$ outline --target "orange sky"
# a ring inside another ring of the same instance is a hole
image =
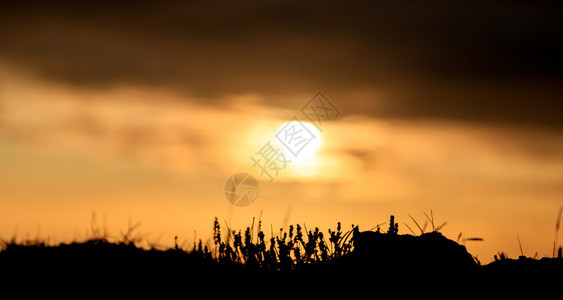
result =
[[[327,229],[340,220],[348,226],[358,224],[365,230],[386,221],[391,213],[414,229],[409,213],[423,224],[425,212],[434,211],[437,223],[448,222],[442,231],[454,240],[461,231],[467,237],[482,237],[485,241],[468,244],[469,250],[487,263],[497,251],[505,251],[514,256],[519,253],[516,236],[520,236],[527,255],[546,255],[551,254],[555,219],[563,194],[563,139],[561,133],[546,131],[516,130],[435,120],[380,120],[344,112],[335,120],[323,126],[321,149],[304,164],[292,164],[270,183],[249,160],[300,109],[284,110],[261,105],[254,95],[234,95],[225,99],[223,106],[211,107],[184,100],[184,96],[162,90],[131,86],[95,91],[43,81],[21,72],[3,72],[1,90],[2,124],[0,149],[2,202],[0,236],[5,238],[17,233],[18,237],[51,237],[55,242],[87,237],[92,213],[96,213],[99,227],[105,221],[111,235],[116,236],[126,228],[129,219],[142,224],[138,232],[165,245],[171,245],[174,234],[191,244],[195,229],[199,237],[208,238],[214,216],[229,222],[232,229],[247,226],[262,213],[264,223],[277,229],[285,223],[303,223]],[[256,202],[245,208],[232,208],[223,195],[224,182],[235,172],[249,172],[259,180],[260,193]],[[346,99],[332,99],[333,104],[345,107]],[[410,233],[402,223],[401,233]],[[160,99],[156,107],[152,99]],[[309,100],[305,94],[303,103]]]
[[[561,36],[557,29],[563,26],[556,8],[531,4],[489,1],[476,7],[471,1],[454,4],[431,1],[424,7],[379,3],[310,3],[283,1],[269,7],[250,0],[244,4],[170,1],[167,5],[131,3],[109,5],[92,1],[47,3],[31,1],[3,1],[0,5],[0,237],[43,238],[55,242],[86,238],[90,233],[93,212],[97,227],[107,226],[111,236],[118,238],[129,222],[142,222],[138,233],[167,247],[173,244],[175,234],[189,246],[195,238],[211,239],[214,216],[240,230],[261,215],[265,229],[298,223],[325,230],[340,221],[367,230],[395,215],[401,234],[416,228],[409,215],[422,223],[431,209],[438,223],[448,222],[441,232],[455,241],[458,235],[483,238],[484,242],[467,242],[468,250],[483,262],[489,262],[498,251],[506,251],[512,257],[519,256],[518,235],[526,256],[551,256],[557,212],[563,204],[563,131],[561,115]],[[249,159],[290,120],[320,89],[341,112],[336,118],[322,125],[321,147],[309,157],[291,164],[270,182]],[[260,181],[259,198],[249,207],[232,207],[224,197],[225,182],[233,173],[248,172]]]

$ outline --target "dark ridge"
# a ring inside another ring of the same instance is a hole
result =
[[[357,278],[373,280],[380,283],[395,282],[399,279],[433,280],[437,278],[444,280],[476,280],[481,282],[504,279],[535,280],[542,278],[561,278],[563,269],[563,257],[535,259],[522,256],[516,260],[507,258],[503,255],[492,263],[482,266],[463,246],[435,231],[418,235],[398,235],[398,225],[392,219],[388,231],[360,231],[357,225],[344,233],[339,223],[335,231],[330,230],[326,238],[317,228],[309,231],[299,226],[290,226],[287,232],[280,231],[279,236],[271,237],[268,245],[258,223],[258,236],[253,236],[249,227],[243,235],[241,231],[226,232],[222,239],[219,224],[215,222],[214,248],[203,247],[201,242],[190,251],[178,247],[162,250],[141,248],[130,241],[111,242],[103,238],[53,246],[38,242],[27,242],[3,241],[3,248],[0,254],[0,270],[4,275],[9,274],[12,280],[42,281],[81,280],[86,281],[96,278],[110,281],[131,282],[167,282],[174,281],[205,282],[214,278],[226,279],[228,283],[241,282],[250,278],[294,280],[301,278],[308,280],[342,280],[354,283]]]

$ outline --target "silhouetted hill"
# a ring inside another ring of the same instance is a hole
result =
[[[102,278],[111,282],[188,282],[192,285],[210,281],[224,280],[228,283],[243,283],[249,278],[287,282],[299,279],[308,281],[329,282],[336,280],[355,285],[357,280],[371,280],[381,284],[415,277],[417,281],[438,278],[469,283],[505,280],[514,278],[520,280],[536,280],[540,278],[560,279],[563,273],[563,258],[543,258],[539,260],[522,257],[517,260],[503,258],[482,267],[463,246],[435,231],[418,235],[399,235],[394,223],[386,233],[370,231],[361,232],[357,226],[344,233],[339,224],[337,230],[330,231],[327,240],[319,230],[303,231],[299,224],[276,237],[271,236],[269,246],[260,230],[256,238],[252,236],[250,227],[245,233],[229,232],[229,238],[221,239],[220,228],[216,222],[214,241],[215,245],[212,250],[202,246],[201,242],[190,251],[183,250],[177,246],[168,250],[145,249],[138,247],[132,242],[111,242],[105,239],[96,239],[52,246],[38,242],[29,243],[4,242],[4,248],[0,253],[0,272],[12,279],[28,281],[64,281],[72,280],[85,281]]]
[[[204,272],[209,273],[231,271],[241,271],[244,265],[240,264],[221,264],[212,258],[196,253],[191,253],[178,249],[159,250],[153,249],[148,250],[137,247],[133,244],[117,243],[112,243],[105,240],[91,240],[81,243],[61,244],[57,246],[9,244],[0,254],[0,269],[5,270],[10,270],[16,273],[23,271],[37,274],[42,273],[49,274],[54,270],[86,275],[91,274],[107,276],[142,277],[151,277],[155,274],[171,274],[180,269],[191,272]]]

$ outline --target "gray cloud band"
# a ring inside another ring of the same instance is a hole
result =
[[[88,88],[105,88],[117,85],[147,85],[170,88],[200,96],[205,102],[213,104],[224,95],[242,93],[260,94],[271,106],[295,107],[299,101],[273,100],[276,95],[299,95],[319,86],[330,87],[331,96],[346,100],[347,111],[382,118],[436,118],[561,127],[562,91],[560,87],[563,71],[560,56],[563,51],[563,19],[558,15],[563,4],[503,3],[488,2],[476,9],[471,1],[451,3],[428,2],[423,11],[398,3],[373,2],[362,4],[330,5],[285,1],[272,6],[257,5],[253,0],[244,4],[228,2],[208,4],[201,3],[137,4],[132,11],[130,4],[118,5],[110,10],[94,1],[56,4],[39,1],[6,1],[1,3],[0,32],[0,61],[30,69],[48,80],[58,80]]]

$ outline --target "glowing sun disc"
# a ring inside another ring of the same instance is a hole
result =
[[[278,142],[283,146],[286,157],[294,164],[304,165],[312,163],[315,158],[315,154],[322,144],[321,135],[320,131],[313,125],[309,123],[297,121],[291,121],[283,124],[278,132]]]

